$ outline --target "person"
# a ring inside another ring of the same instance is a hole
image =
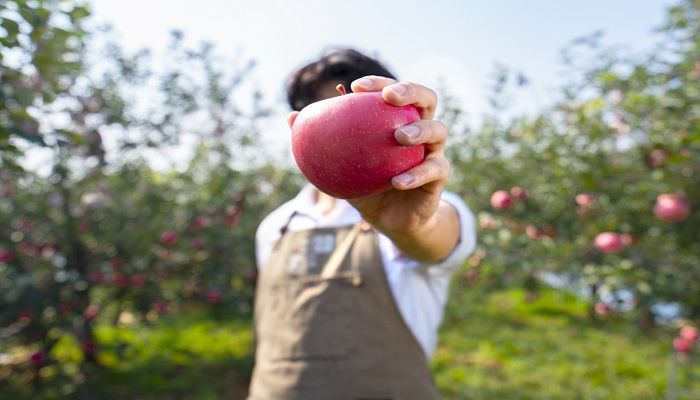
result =
[[[418,83],[398,82],[381,62],[356,50],[344,48],[334,50],[295,71],[288,82],[288,100],[292,110],[287,120],[291,127],[299,110],[311,103],[336,95],[335,86],[340,83],[356,92],[381,91],[385,101],[398,106],[411,104],[417,107],[422,119],[396,130],[395,138],[402,145],[426,144],[426,158],[421,164],[392,179],[392,189],[380,194],[349,200],[336,199],[307,184],[296,197],[277,208],[262,221],[256,233],[256,254],[259,271],[255,303],[256,358],[249,393],[250,400],[379,399],[439,399],[427,362],[436,349],[438,331],[447,297],[451,273],[474,250],[476,238],[474,215],[458,196],[444,190],[451,166],[444,155],[447,127],[433,119],[437,103],[436,93]]]

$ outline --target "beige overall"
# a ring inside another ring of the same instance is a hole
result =
[[[366,225],[357,224],[349,227],[306,230],[283,235],[268,263],[260,272],[255,303],[257,349],[249,400],[371,400],[439,400],[423,351],[401,316],[387,281],[379,250],[377,234]]]

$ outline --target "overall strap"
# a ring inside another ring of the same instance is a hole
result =
[[[359,234],[363,229],[363,225],[361,222],[354,225],[353,227],[343,239],[341,243],[336,248],[325,264],[320,275],[321,279],[326,279],[331,278],[337,275],[342,263]],[[357,267],[353,266],[353,285],[358,286],[361,284],[361,276]]]

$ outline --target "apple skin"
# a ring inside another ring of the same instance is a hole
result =
[[[421,163],[426,155],[424,144],[413,146],[404,146],[395,141],[394,130],[421,119],[416,107],[410,105],[398,107],[387,103],[382,97],[381,92],[362,92],[342,95],[313,103],[302,109],[292,124],[292,151],[296,162],[303,175],[316,187],[323,192],[336,198],[351,199],[377,194],[392,188],[391,179]]]
[[[624,246],[622,239],[618,233],[612,232],[602,232],[595,237],[594,242],[596,248],[600,251],[604,253],[617,253],[623,250]]]
[[[673,194],[668,193],[666,194],[661,194],[657,197],[657,201],[653,210],[657,218],[667,222],[673,223],[683,221],[689,216],[690,210],[687,202],[683,199]]]
[[[697,328],[690,326],[684,326],[686,327],[682,327],[678,336],[690,342],[692,342],[697,341],[700,336],[700,335]]]
[[[673,346],[676,351],[682,353],[689,353],[692,349],[692,342],[688,341],[685,339],[681,337],[677,337],[673,339]]]
[[[513,202],[512,198],[509,192],[505,190],[497,190],[491,195],[490,202],[493,208],[499,210],[503,210],[507,209],[511,207]]]

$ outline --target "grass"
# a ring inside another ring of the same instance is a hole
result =
[[[525,290],[512,289],[488,293],[481,290],[453,290],[441,336],[441,344],[432,363],[436,381],[445,399],[657,399],[663,397],[670,365],[670,333],[661,331],[644,335],[628,322],[613,318],[603,321],[594,321],[588,318],[586,304],[567,293],[544,289],[537,299],[528,301]]]
[[[524,290],[510,289],[491,291],[478,287],[462,288],[456,281],[441,332],[441,344],[432,363],[436,382],[445,400],[456,399],[657,399],[663,397],[671,361],[669,344],[673,333],[660,330],[652,334],[642,334],[629,322],[613,318],[601,322],[589,319],[584,302],[562,292],[544,289],[536,300],[527,301]],[[214,319],[208,314],[196,312],[184,315],[162,318],[156,324],[119,327],[101,326],[96,333],[102,349],[99,361],[103,366],[92,372],[74,397],[89,399],[244,399],[253,363],[253,341],[249,319],[237,317]],[[53,354],[77,370],[81,356],[75,343],[64,339]],[[19,389],[4,394],[0,387],[0,399],[36,398]],[[71,388],[58,388],[43,398],[63,398],[60,393]],[[50,369],[43,374],[51,377]]]

